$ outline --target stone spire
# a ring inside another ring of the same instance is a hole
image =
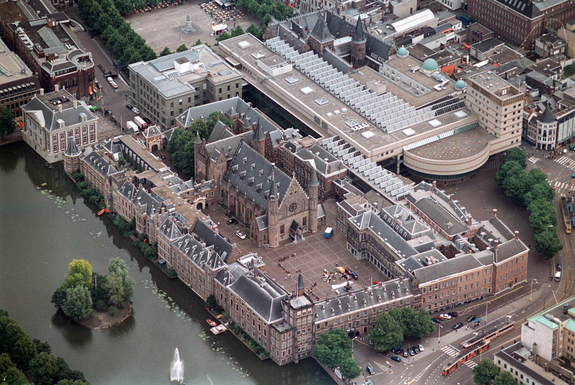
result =
[[[363,23],[361,20],[361,16],[358,16],[357,22],[354,30],[353,39],[354,42],[364,42],[366,41],[364,28]]]
[[[298,296],[302,296],[304,293],[305,286],[304,284],[303,277],[301,273],[299,273],[298,279],[296,287],[296,291]]]
[[[67,147],[64,154],[67,156],[77,156],[81,154],[80,150],[78,149],[74,139],[73,137],[70,137],[68,142]]]
[[[548,102],[546,103],[546,107],[544,111],[539,120],[540,122],[545,123],[551,123],[555,122],[555,119],[552,113],[551,108]]]
[[[194,144],[201,144],[202,142],[201,138],[200,137],[198,130],[196,133],[196,137],[194,141]]]
[[[317,173],[315,169],[316,168],[312,168],[312,172],[311,173],[309,182],[308,186],[313,187],[319,186],[318,178],[317,177]]]
[[[262,129],[259,116],[258,117],[257,122],[255,126],[254,133],[252,140],[252,147],[261,155],[265,157],[265,136]]]
[[[258,117],[253,138],[252,140],[257,141],[263,141],[265,138],[265,136],[262,129],[260,123],[260,119],[258,115]]]

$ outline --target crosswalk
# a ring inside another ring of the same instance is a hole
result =
[[[549,185],[553,188],[556,193],[556,194],[563,193],[570,193],[575,190],[575,186],[573,182],[574,181],[569,182],[565,182],[555,181],[548,180]]]
[[[455,348],[450,345],[448,345],[443,347],[440,350],[451,357],[455,357],[461,351]]]
[[[534,156],[532,156],[528,158],[528,161],[534,164],[541,160],[541,159]]]
[[[571,169],[571,170],[575,171],[575,160],[573,160],[566,156],[562,156],[562,157],[555,159],[555,163],[556,162],[560,164],[567,168]]]
[[[466,360],[465,365],[471,369],[472,369],[478,364],[474,361],[469,360],[471,361],[467,361]]]

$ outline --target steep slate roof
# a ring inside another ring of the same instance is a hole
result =
[[[413,272],[421,284],[430,282],[447,277],[451,275],[483,266],[483,264],[478,261],[473,254],[466,254],[453,258],[418,269]]]
[[[459,219],[453,216],[444,208],[431,198],[428,197],[418,200],[415,204],[421,211],[449,235],[455,235],[464,231],[467,229],[460,221]]]
[[[208,143],[214,142],[218,140],[223,139],[230,137],[234,135],[225,124],[218,120],[215,125],[208,139],[207,140]]]
[[[503,243],[499,245],[497,249],[493,251],[495,254],[495,263],[498,263],[515,256],[528,250],[527,246],[523,242],[519,240],[512,239],[512,240]]]
[[[188,233],[181,238],[173,241],[174,246],[180,250],[184,254],[195,264],[202,269],[204,265],[208,265],[212,270],[225,266],[219,254],[214,250],[213,246],[204,247],[201,242],[197,240]]]
[[[152,125],[153,126],[149,126],[143,133],[144,136],[148,138],[151,137],[159,135],[161,135],[161,131],[158,126]]]
[[[161,204],[158,200],[154,198],[144,189],[140,188],[137,193],[133,200],[134,206],[143,213],[147,214],[148,216],[153,214],[158,211]]]
[[[136,189],[135,185],[129,182],[130,181],[125,181],[122,186],[118,189],[118,193],[123,196],[130,201],[131,201],[135,194],[134,194]]]
[[[331,34],[327,26],[323,16],[320,16],[317,21],[312,31],[312,36],[316,38],[319,42],[325,42],[331,40],[335,39],[334,38]]]
[[[232,250],[233,246],[222,236],[213,230],[204,222],[198,219],[195,224],[192,230],[192,233],[196,234],[199,239],[206,243],[207,246],[213,246],[214,250],[221,256],[221,258],[225,261],[230,254]]]
[[[91,113],[83,101],[78,101],[77,108],[64,108],[61,114],[58,110],[52,110],[51,106],[46,105],[35,96],[31,101],[22,107],[22,109],[35,115],[42,126],[51,131],[59,129],[60,127],[58,120],[64,121],[65,127],[73,126],[82,122],[82,113],[86,116],[88,122],[95,121],[98,119],[95,115]]]
[[[234,262],[226,266],[227,268],[219,270],[216,276],[216,280],[225,286],[227,286],[236,281],[239,277],[248,273],[249,269],[237,262]]]
[[[229,289],[237,295],[263,319],[269,323],[283,318],[282,313],[282,301],[288,298],[289,294],[283,289],[270,279],[267,275],[261,273],[256,277],[249,277],[246,275],[242,275],[229,286]]]
[[[401,226],[405,231],[411,235],[411,237],[415,237],[419,234],[423,234],[431,230],[427,225],[426,225],[418,220],[409,210],[407,210],[405,206],[399,204],[391,206],[382,208],[379,215],[384,221],[386,212],[392,219],[387,223],[394,227],[396,226],[392,222],[396,222],[397,226]]]
[[[261,127],[260,121],[259,117],[258,117],[255,130],[254,133],[254,135],[252,139],[253,141],[257,141],[259,142],[265,140],[265,136]]]
[[[82,159],[88,164],[102,176],[107,176],[118,171],[112,166],[96,152],[91,152]]]
[[[541,15],[541,12],[535,3],[529,0],[496,0],[500,3],[506,7],[511,9],[521,14],[530,18],[534,18]]]
[[[412,296],[409,280],[396,279],[379,284],[381,285],[368,287],[366,291],[363,289],[353,291],[348,294],[343,294],[320,302],[316,302],[314,306],[315,322],[321,321],[340,316],[362,309],[370,308],[403,298]]]
[[[265,211],[268,209],[268,195],[272,186],[271,181],[272,169],[274,175],[276,188],[279,195],[279,204],[283,199],[291,181],[291,178],[269,162],[246,143],[241,142],[225,174],[223,179],[247,198]]]
[[[249,145],[252,143],[253,131],[246,131],[246,132],[219,140],[211,143],[206,144],[206,150],[209,156],[213,161],[217,160],[220,153],[224,153],[225,158],[229,161],[234,155],[239,147],[240,143],[244,142]]]
[[[165,236],[169,241],[173,241],[174,240],[182,237],[183,235],[181,231],[177,225],[171,220],[169,218],[164,221],[164,222],[159,228],[159,232]]]

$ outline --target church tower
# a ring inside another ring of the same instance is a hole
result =
[[[317,178],[317,174],[315,168],[313,168],[310,176],[310,180],[308,185],[309,203],[309,231],[313,233],[317,231],[318,223],[317,217],[318,203],[318,195],[319,183]]]
[[[351,46],[351,63],[354,68],[359,68],[365,65],[366,49],[366,42],[367,40],[365,35],[364,26],[359,15],[358,18],[355,29],[353,35]]]
[[[74,139],[71,135],[69,138],[67,147],[64,153],[64,166],[65,172],[70,174],[75,172],[80,169],[80,158],[81,152],[77,147]]]
[[[304,294],[305,287],[302,274],[301,275],[301,271],[298,276],[298,282],[297,280],[296,290],[297,296],[303,296]]]
[[[271,184],[269,192],[268,203],[268,210],[267,214],[268,218],[268,242],[270,247],[277,247],[279,244],[279,235],[278,212],[279,200],[276,183],[275,184],[273,165],[272,169],[271,180]]]
[[[202,140],[199,135],[199,132],[196,132],[196,137],[194,141],[194,169],[195,167],[194,177],[195,181],[199,183],[204,179],[206,179],[208,171],[207,169],[209,162],[207,162],[201,154],[202,150]]]
[[[265,136],[261,127],[259,117],[258,117],[254,133],[252,140],[252,146],[254,149],[256,151],[261,155],[265,157]]]

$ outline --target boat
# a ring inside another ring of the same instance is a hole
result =
[[[227,327],[225,325],[221,324],[210,329],[211,332],[215,335],[217,335],[226,331],[227,331]]]
[[[105,209],[103,209],[98,212],[98,216],[100,216],[105,213],[109,213],[109,210]]]
[[[213,327],[217,326],[217,323],[214,321],[210,319],[208,319],[206,320],[209,325]]]

